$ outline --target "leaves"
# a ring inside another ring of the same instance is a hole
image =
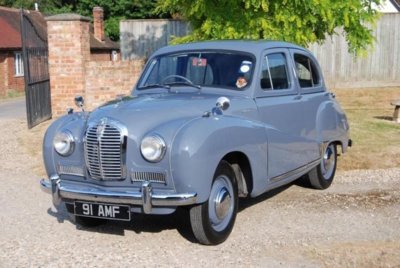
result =
[[[193,32],[187,36],[174,39],[172,43],[180,43],[201,40],[230,39],[265,39],[280,40],[297,43],[302,46],[306,46],[314,42],[321,42],[326,38],[335,34],[335,29],[343,28],[350,52],[360,53],[366,50],[374,41],[370,27],[374,26],[379,14],[371,8],[372,3],[379,5],[381,0],[290,0],[219,0],[158,0],[156,11],[173,14],[177,13],[192,24]]]
[[[91,17],[93,7],[98,6],[102,7],[104,11],[105,27],[105,31],[112,40],[119,40],[119,21],[122,19],[135,19],[158,18],[170,17],[169,13],[156,12],[156,6],[157,0],[76,0],[0,0],[0,6],[5,6],[18,8],[22,7],[26,9],[34,9],[34,3],[37,2],[42,13],[49,15],[64,13],[77,13],[81,15]]]

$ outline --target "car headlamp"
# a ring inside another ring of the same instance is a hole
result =
[[[166,145],[164,139],[157,135],[150,135],[143,138],[143,139],[141,143],[141,153],[145,160],[149,161],[150,162],[158,162],[162,160],[165,154],[166,150]]]
[[[74,150],[75,144],[75,142],[73,136],[70,131],[64,130],[62,131],[57,133],[54,138],[53,141],[53,146],[57,153],[63,156],[68,156],[72,154]]]

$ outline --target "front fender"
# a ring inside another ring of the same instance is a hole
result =
[[[62,159],[62,157],[58,155],[53,146],[53,141],[54,137],[58,131],[65,129],[71,132],[74,137],[75,141],[75,150],[73,154],[67,158],[70,160],[75,160],[79,163],[83,163],[83,155],[82,134],[86,120],[83,118],[86,116],[81,113],[73,113],[75,114],[67,115],[63,116],[54,121],[48,128],[44,136],[43,143],[43,158],[46,171],[48,177],[57,173],[57,163],[59,159]]]
[[[178,192],[197,192],[198,196],[198,203],[204,202],[208,199],[214,174],[217,166],[224,156],[231,152],[243,152],[248,158],[252,167],[253,177],[255,179],[254,188],[257,188],[256,178],[267,178],[267,161],[266,157],[267,147],[267,139],[264,127],[259,123],[236,117],[222,115],[222,116],[201,117],[192,120],[180,128],[173,140],[172,147],[170,154],[171,171],[175,186]]]

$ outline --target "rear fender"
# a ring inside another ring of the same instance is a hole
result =
[[[336,101],[326,101],[321,104],[318,110],[316,122],[317,133],[317,137],[318,141],[322,144],[327,144],[333,142],[340,143],[342,148],[342,152],[346,152],[348,147],[349,133],[349,127],[346,115],[340,106]]]

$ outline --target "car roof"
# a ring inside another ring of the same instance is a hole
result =
[[[266,49],[277,48],[294,48],[303,50],[308,51],[307,49],[291,43],[281,41],[261,40],[216,40],[214,41],[206,41],[189,43],[176,45],[172,45],[161,48],[154,53],[153,56],[161,54],[165,54],[172,53],[180,51],[205,50],[228,50],[248,52],[257,55]]]

